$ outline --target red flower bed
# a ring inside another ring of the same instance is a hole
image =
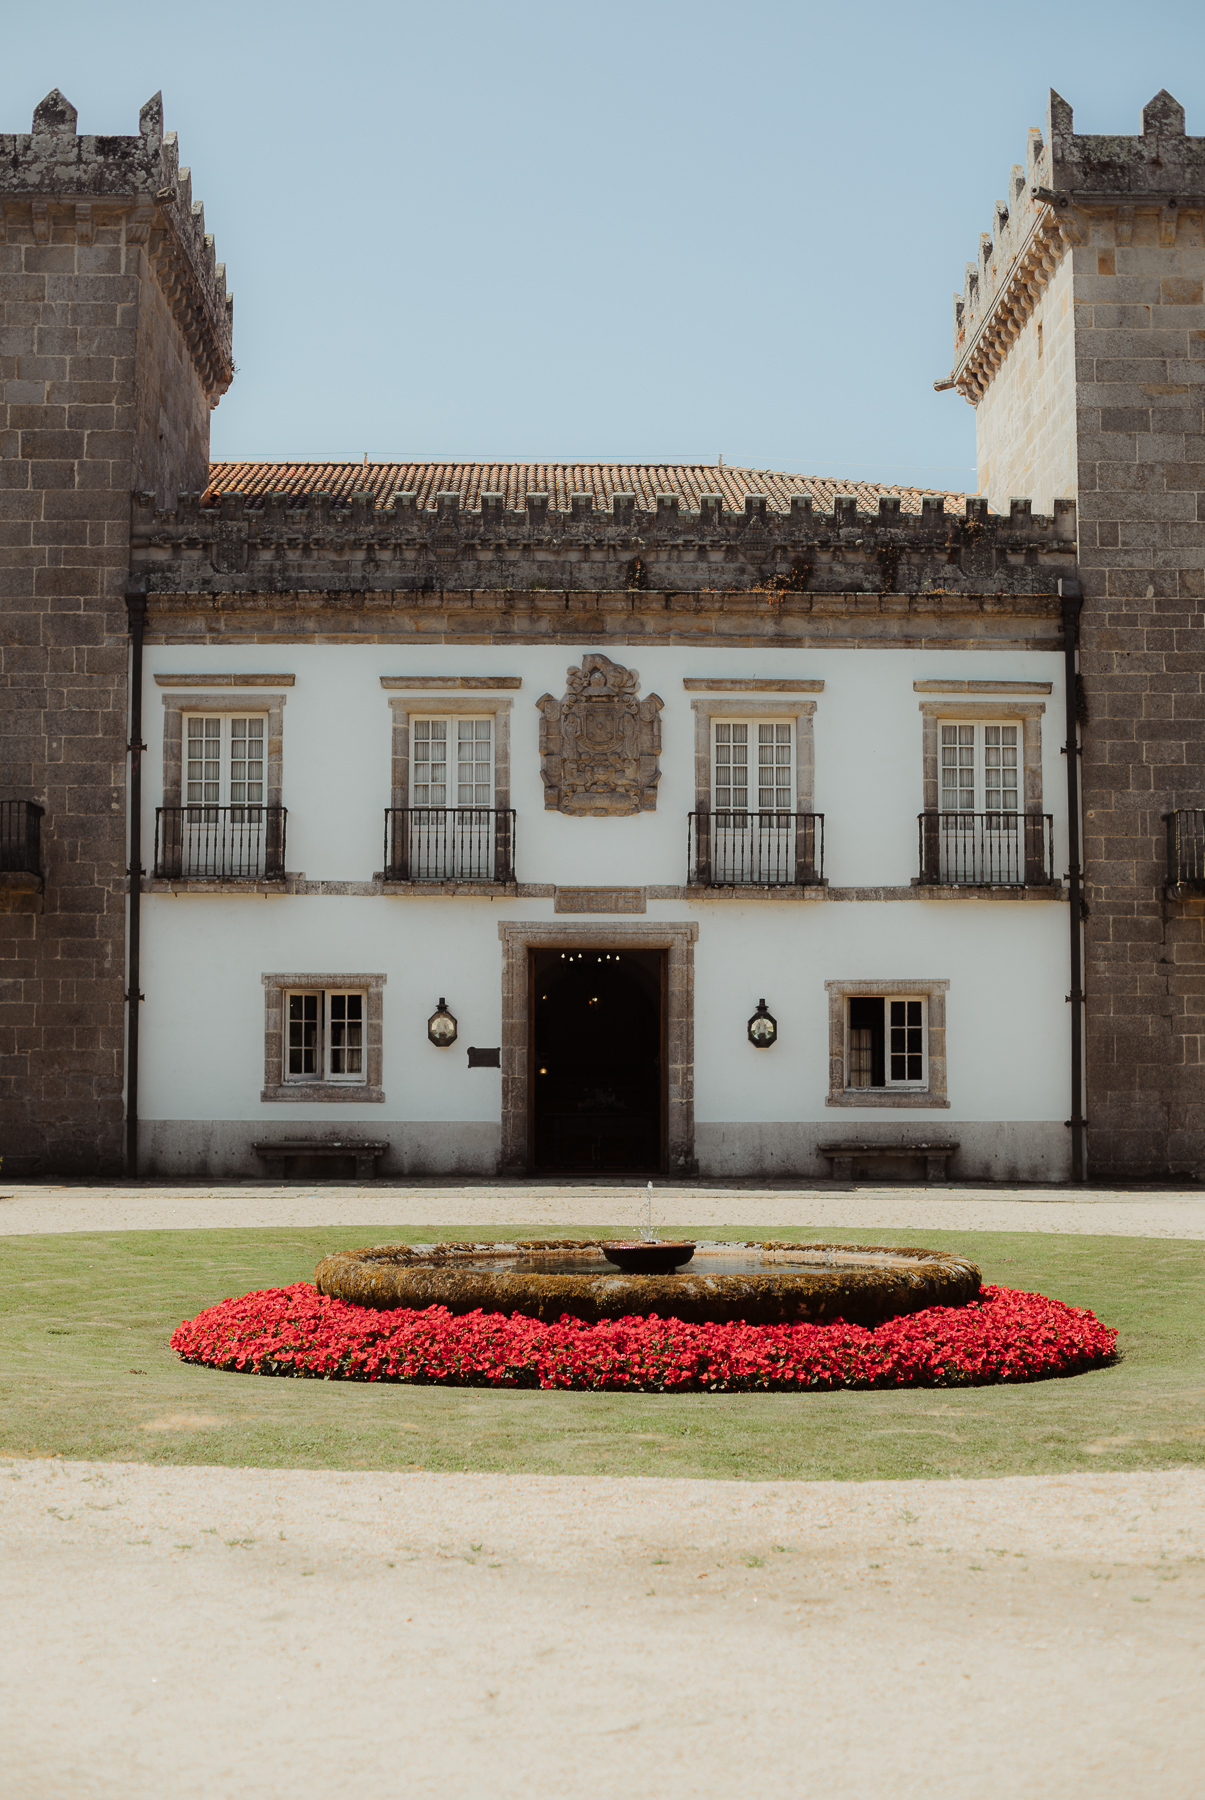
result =
[[[1092,1312],[1037,1295],[987,1285],[977,1301],[963,1307],[935,1307],[889,1321],[873,1330],[846,1323],[778,1325],[696,1324],[649,1315],[588,1325],[567,1315],[551,1325],[523,1315],[452,1314],[440,1306],[418,1311],[377,1311],[322,1295],[301,1283],[225,1301],[180,1324],[170,1343],[184,1360],[247,1373],[473,1386],[729,1392],[818,1390],[923,1385],[975,1385],[1067,1375],[1107,1362],[1114,1356],[1117,1332],[1101,1324]]]

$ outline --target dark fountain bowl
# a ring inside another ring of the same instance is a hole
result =
[[[650,1274],[662,1274],[671,1272],[689,1262],[694,1255],[695,1242],[679,1241],[670,1242],[637,1240],[633,1241],[603,1242],[600,1246],[606,1259],[627,1273]]]

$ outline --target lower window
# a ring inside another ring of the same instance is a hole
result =
[[[847,1087],[852,1090],[898,1087],[923,1088],[926,1084],[926,1000],[919,997],[856,996],[849,999]]]
[[[287,996],[287,1022],[284,1079],[288,1081],[324,1081],[364,1083],[364,996],[362,992],[325,990],[317,992],[290,992]]]
[[[830,1064],[828,1106],[948,1108],[946,1049],[946,980],[908,978],[825,982],[829,1000]]]
[[[263,975],[265,997],[265,1055],[262,1100],[307,1102],[330,1100],[350,1103],[383,1102],[382,1073],[382,992],[386,978],[383,974],[313,975]]]

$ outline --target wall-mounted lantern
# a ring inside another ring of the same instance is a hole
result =
[[[438,1008],[428,1020],[428,1036],[431,1043],[440,1048],[450,1047],[457,1039],[457,1021],[448,1009],[446,999],[441,996],[438,1002]]]
[[[765,999],[761,997],[755,1012],[748,1022],[747,1031],[749,1040],[756,1048],[769,1048],[776,1042],[778,1033],[777,1022],[767,1009]]]

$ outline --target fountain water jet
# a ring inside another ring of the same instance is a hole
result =
[[[670,1273],[688,1263],[694,1255],[695,1242],[683,1240],[665,1243],[657,1238],[653,1229],[653,1182],[649,1180],[645,1195],[637,1209],[638,1236],[637,1240],[604,1241],[600,1246],[607,1261],[629,1274],[653,1275]]]

